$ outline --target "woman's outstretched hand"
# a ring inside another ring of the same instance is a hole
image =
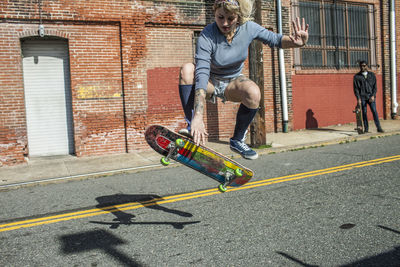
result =
[[[293,44],[298,47],[302,47],[305,46],[308,40],[309,35],[308,32],[309,25],[305,23],[305,19],[303,17],[302,22],[301,24],[300,22],[300,18],[298,17],[297,16],[296,21],[292,21],[293,30],[293,34],[290,36],[289,37]]]

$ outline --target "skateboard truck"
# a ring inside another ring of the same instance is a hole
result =
[[[241,169],[239,168],[236,169],[236,170],[226,167],[224,171],[224,176],[225,180],[224,183],[223,183],[218,186],[218,190],[223,193],[227,191],[227,187],[230,183],[235,177],[239,177],[243,176],[243,173]]]
[[[178,139],[174,142],[172,142],[166,147],[169,149],[168,153],[166,157],[162,157],[160,161],[162,165],[167,166],[170,164],[170,158],[175,155],[176,155],[177,151],[185,145],[185,143],[182,139]]]

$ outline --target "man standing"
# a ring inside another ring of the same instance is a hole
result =
[[[368,67],[366,61],[360,61],[359,65],[361,70],[354,76],[353,83],[354,93],[357,99],[357,104],[362,110],[364,128],[364,132],[368,132],[369,128],[367,114],[367,105],[369,105],[373,116],[376,127],[378,132],[384,132],[380,124],[378,114],[376,108],[376,95],[377,89],[375,73],[368,71]]]

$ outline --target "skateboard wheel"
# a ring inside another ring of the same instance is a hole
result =
[[[175,141],[175,142],[177,146],[177,147],[181,148],[184,147],[185,143],[182,139],[181,140],[180,138]]]
[[[227,190],[227,188],[222,184],[221,183],[218,187],[218,190],[222,193],[226,192]]]
[[[244,176],[243,175],[243,171],[239,168],[238,167],[235,171],[235,175],[238,177]]]
[[[167,166],[171,163],[164,157],[162,157],[160,161],[163,166]]]

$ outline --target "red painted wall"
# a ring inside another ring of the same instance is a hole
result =
[[[400,89],[399,91],[400,85],[400,72],[398,73],[397,74],[397,102],[399,105],[398,110],[397,108],[397,112],[399,115],[400,101]]]
[[[353,111],[356,104],[356,99],[353,92],[353,74],[339,74],[335,75],[329,74],[317,74],[313,75],[293,75],[293,126],[294,130],[310,128],[322,128],[327,126],[355,122],[355,117]],[[382,79],[381,75],[377,75],[377,85],[378,89],[377,96],[377,108],[380,119],[383,117],[383,106]],[[372,120],[372,115],[369,110],[368,115],[369,120]],[[370,124],[370,128],[375,127]]]
[[[147,71],[147,87],[148,93],[147,126],[154,124],[160,124],[169,128],[177,131],[182,128],[186,127],[183,111],[181,105],[178,86],[179,82],[179,67],[171,67],[169,68],[155,68]],[[224,105],[219,98],[217,104],[207,102],[206,105],[203,119],[210,139],[226,138],[231,136],[234,130],[236,114],[239,104],[226,102]]]
[[[148,105],[147,114],[147,126],[154,124],[159,124],[174,130],[185,127],[184,118],[184,114],[181,105],[178,88],[179,80],[179,67],[172,67],[170,68],[155,68],[147,71],[147,107]]]
[[[167,116],[170,113],[178,113],[178,111],[181,111],[181,107],[178,88],[179,68],[175,67],[170,68],[158,68],[152,69],[147,71],[148,100],[148,113],[151,114],[156,113],[160,114],[166,113]]]

